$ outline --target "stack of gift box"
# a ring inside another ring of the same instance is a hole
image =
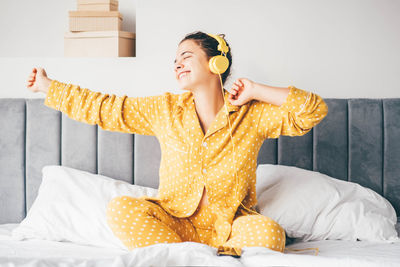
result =
[[[130,32],[122,31],[122,16],[118,9],[118,0],[77,0],[77,11],[69,11],[69,31],[64,34],[64,55],[68,57],[126,57],[135,56],[135,34]]]

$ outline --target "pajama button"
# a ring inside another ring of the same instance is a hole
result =
[[[207,147],[207,143],[205,142],[202,143],[203,147]]]
[[[206,169],[203,169],[203,173],[206,173]]]

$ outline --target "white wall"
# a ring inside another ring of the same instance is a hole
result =
[[[344,98],[379,98],[400,97],[400,36],[398,31],[400,24],[400,1],[396,0],[283,0],[279,1],[267,0],[201,0],[120,0],[120,10],[126,5],[124,17],[137,18],[123,27],[134,25],[136,33],[137,39],[136,58],[63,58],[63,33],[67,28],[68,18],[67,11],[75,8],[75,1],[40,0],[31,2],[46,4],[45,12],[39,16],[39,8],[32,4],[26,9],[26,1],[0,1],[0,36],[5,37],[0,43],[0,76],[3,88],[0,92],[0,97],[45,97],[39,93],[31,93],[25,86],[27,76],[33,66],[44,66],[50,78],[81,85],[92,90],[131,96],[139,96],[160,94],[166,91],[181,93],[173,76],[173,62],[178,42],[189,32],[197,30],[214,33],[224,33],[232,48],[233,58],[232,77],[225,86],[229,89],[232,80],[238,77],[245,77],[274,86],[285,86],[292,85],[317,93],[323,97]],[[24,2],[23,8],[17,9],[15,2]],[[12,32],[10,28],[18,30]]]

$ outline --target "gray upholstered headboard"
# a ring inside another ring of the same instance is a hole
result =
[[[91,125],[72,120],[65,115],[44,105],[44,99],[23,99],[1,98],[0,106],[0,223],[19,223],[26,215],[36,197],[41,180],[41,168],[46,165],[62,165],[108,176],[136,184],[158,188],[158,174],[161,156],[157,137],[105,131],[96,125]],[[390,99],[325,99],[330,111],[324,120],[305,135],[296,137],[282,136],[277,139],[267,139],[259,151],[258,163],[269,163],[295,166],[324,173],[333,177],[358,183],[370,188],[387,198],[395,208],[398,216],[400,211],[400,98]]]

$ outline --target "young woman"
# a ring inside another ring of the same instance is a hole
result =
[[[223,36],[215,36],[200,32],[189,33],[179,44],[174,63],[175,75],[181,89],[187,91],[181,94],[165,93],[161,95],[144,97],[122,97],[91,91],[78,86],[49,79],[43,69],[33,69],[28,79],[27,87],[34,92],[40,91],[46,94],[45,105],[65,113],[73,119],[90,124],[96,124],[106,130],[156,136],[160,143],[162,154],[160,166],[160,180],[157,198],[145,197],[118,196],[112,199],[107,206],[107,221],[114,234],[130,249],[161,243],[190,241],[203,243],[218,248],[219,254],[240,256],[242,246],[261,246],[282,252],[285,248],[285,230],[275,221],[256,212],[254,207],[257,203],[255,183],[258,151],[266,138],[277,138],[281,135],[298,136],[306,134],[328,114],[328,107],[321,97],[316,94],[291,86],[287,88],[274,87],[252,81],[246,78],[239,78],[235,80],[229,93],[223,86],[230,73],[232,58],[230,49]],[[218,55],[225,56],[230,62],[224,73],[212,72],[209,62],[211,58]]]

